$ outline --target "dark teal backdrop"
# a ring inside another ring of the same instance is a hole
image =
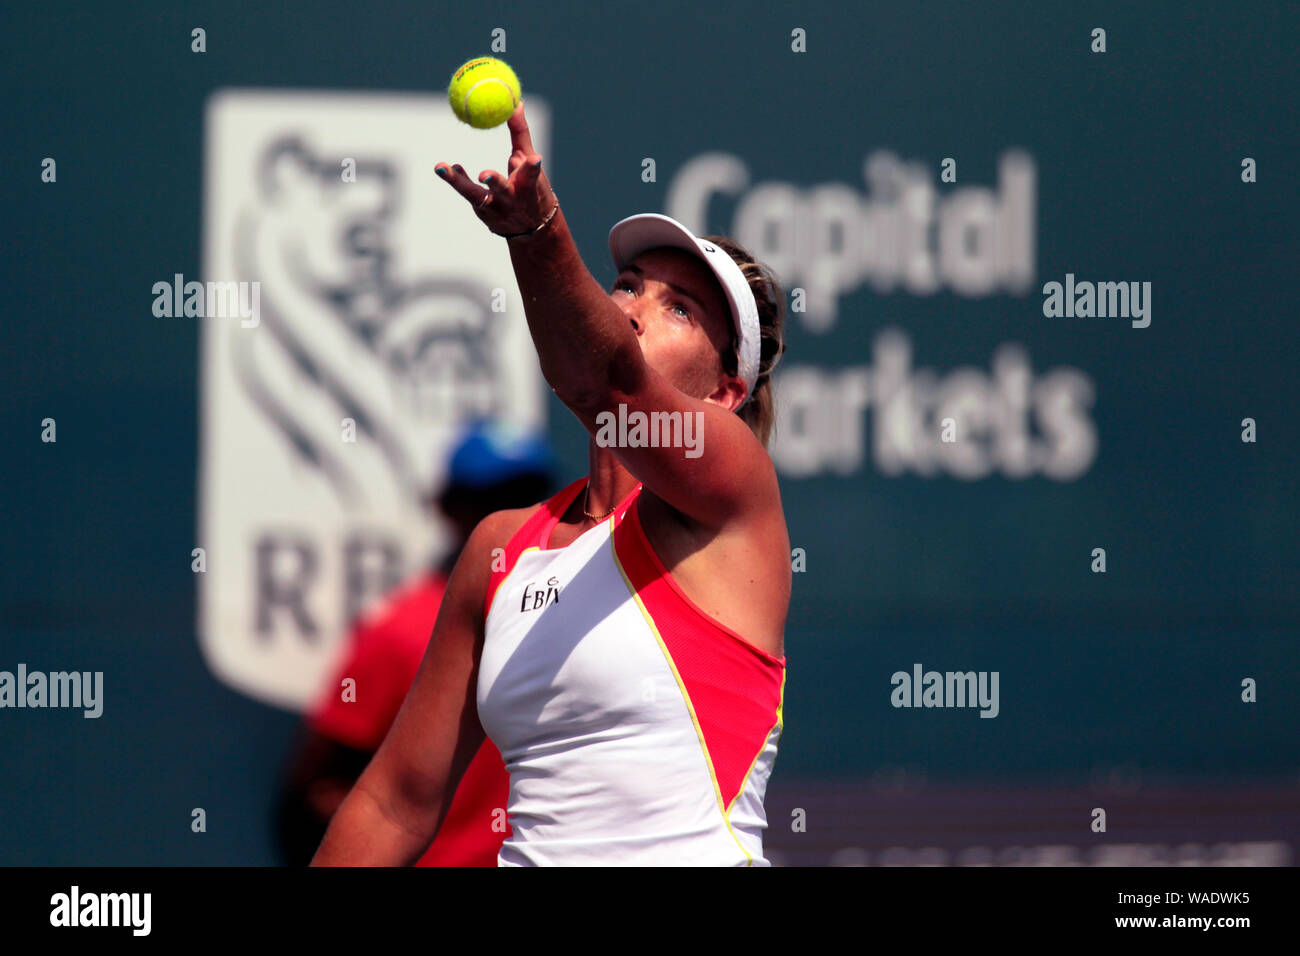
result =
[[[976,298],[856,289],[842,299],[834,333],[818,336],[790,322],[788,366],[868,364],[875,333],[896,326],[911,337],[914,367],[985,369],[1001,342],[1022,342],[1037,374],[1064,365],[1094,381],[1098,457],[1078,480],[887,476],[874,467],[782,481],[792,542],[807,552],[788,620],[786,728],[772,783],[797,804],[801,780],[853,781],[898,770],[957,785],[1083,785],[1119,766],[1149,782],[1295,782],[1300,771],[1296,475],[1297,241],[1295,8],[1268,4],[1045,4],[756,5],[725,12],[715,3],[476,5],[430,3],[140,4],[96,11],[45,3],[2,15],[3,331],[4,520],[0,665],[104,670],[108,702],[99,721],[60,711],[0,711],[0,864],[274,863],[270,800],[296,719],[219,685],[201,659],[194,631],[198,324],[153,318],[144,290],[161,276],[200,274],[203,105],[218,87],[439,91],[458,63],[487,49],[493,27],[508,31],[507,60],[554,109],[550,174],[585,258],[602,283],[612,279],[605,242],[611,223],[634,212],[662,211],[673,168],[710,149],[742,156],[754,181],[861,186],[862,157],[881,148],[930,167],[957,156],[962,184],[996,185],[996,157],[1015,146],[1037,163],[1035,290]],[[969,711],[900,712],[889,706],[889,674],[919,661],[938,668],[1000,671],[1001,716],[982,721]],[[1039,287],[1070,272],[1085,279],[1153,282],[1153,324],[1139,331],[1120,319],[1045,319]],[[586,434],[558,403],[549,412],[568,480],[586,469]],[[708,208],[710,232],[729,228],[737,206],[724,196]],[[207,809],[208,833],[190,833],[189,809]],[[58,184],[39,181],[44,156],[58,158]],[[1107,574],[1089,572],[1092,548],[1107,548]],[[659,183],[641,182],[642,157],[657,158]],[[206,28],[208,53],[190,53],[192,27]],[[792,28],[807,29],[808,53],[790,53]],[[1108,52],[1090,53],[1090,30],[1106,28]],[[43,418],[58,420],[57,444],[39,441]],[[1240,702],[1242,678],[1258,681],[1258,703]],[[1239,440],[1244,417],[1258,422],[1258,443]],[[1240,181],[1245,156],[1258,162],[1258,183]]]

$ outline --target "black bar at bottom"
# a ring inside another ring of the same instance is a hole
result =
[[[1282,930],[1294,920],[1295,868],[905,868],[769,869],[765,876],[723,883],[720,874],[577,870],[540,876],[493,877],[491,870],[413,869],[131,868],[0,868],[0,921],[7,942],[75,936],[81,944],[147,938],[166,941],[336,943],[348,937],[382,941],[405,929],[504,939],[514,925],[529,939],[549,925],[552,944],[609,924],[620,933],[673,932],[677,917],[699,911],[723,934],[738,930],[820,941],[837,925],[867,941],[889,931],[927,943],[939,940],[1019,940],[1096,938],[1182,941],[1195,936],[1229,944],[1263,930]]]

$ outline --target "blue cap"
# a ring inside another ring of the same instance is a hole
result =
[[[446,484],[475,488],[492,486],[523,475],[538,475],[550,478],[555,466],[553,456],[543,433],[501,421],[483,420],[472,423],[464,429],[452,455]]]

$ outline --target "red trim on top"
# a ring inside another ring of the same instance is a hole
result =
[[[496,866],[502,842],[514,834],[508,819],[504,833],[494,827],[496,809],[507,807],[509,791],[509,776],[500,753],[491,739],[486,737],[454,792],[447,814],[434,840],[417,862],[415,866]]]
[[[614,530],[614,548],[620,563],[649,614],[682,681],[700,727],[724,806],[732,804],[754,762],[778,720],[785,658],[775,659],[705,613],[680,590],[650,546],[631,500],[623,510],[631,519],[619,521]]]
[[[616,529],[623,520],[625,515],[638,498],[643,487],[643,483],[638,482],[634,489],[628,495],[616,508],[612,516],[613,525]]]
[[[576,480],[551,497],[528,518],[505,546],[505,566],[503,570],[491,570],[484,601],[484,620],[488,616],[493,598],[499,585],[513,569],[520,555],[530,547],[544,548],[548,544],[551,533],[587,481],[585,476]]]
[[[761,656],[774,665],[785,666],[786,662],[785,656],[778,658],[753,644],[733,629],[725,625],[699,607],[684,591],[666,568],[649,542],[639,517],[639,507],[630,511],[631,522],[640,545],[653,563],[659,574],[677,594],[683,602],[708,623],[737,641],[756,654]]]

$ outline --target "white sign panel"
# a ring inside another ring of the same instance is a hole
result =
[[[316,697],[356,612],[429,561],[446,545],[421,500],[442,485],[449,446],[462,422],[484,413],[526,426],[543,424],[548,391],[542,381],[505,243],[479,222],[466,202],[433,173],[437,161],[460,162],[474,177],[485,167],[505,172],[510,149],[508,129],[476,130],[456,121],[445,96],[224,89],[206,105],[203,284],[228,290],[227,302],[244,306],[202,314],[199,544],[207,567],[199,576],[199,637],[207,663],[221,680],[253,698],[297,710]],[[538,96],[528,98],[533,143],[547,157],[550,110]]]

